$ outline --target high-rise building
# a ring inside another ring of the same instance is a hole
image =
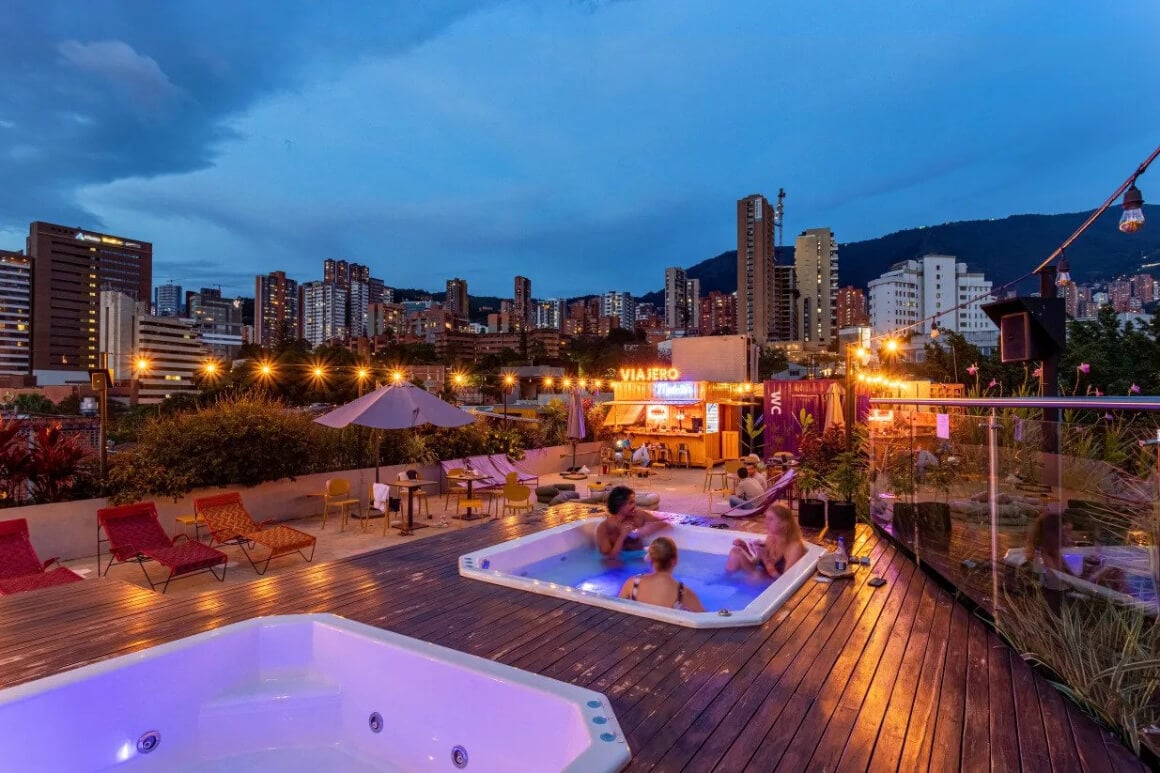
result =
[[[469,318],[469,305],[468,284],[466,280],[459,278],[453,278],[446,281],[446,308],[457,316],[465,319]]]
[[[774,261],[774,209],[763,195],[755,194],[737,201],[738,257],[737,271],[738,281],[738,333],[752,335],[756,343],[763,345],[773,337],[774,291],[772,272]]]
[[[512,322],[513,330],[517,331],[529,328],[533,319],[532,314],[532,295],[531,280],[521,276],[516,276],[514,282],[514,288],[512,312]]]
[[[402,304],[384,303],[371,303],[368,308],[368,334],[373,337],[378,336],[385,336],[395,338],[400,336],[405,332],[406,322],[406,309]]]
[[[560,299],[544,299],[535,303],[535,329],[553,329],[558,330],[562,329],[565,318],[565,302]]]
[[[664,323],[669,330],[678,331],[698,331],[700,322],[700,279],[690,279],[684,269],[677,267],[665,268]]]
[[[289,279],[283,271],[275,271],[267,275],[256,277],[255,300],[255,343],[264,347],[271,347],[296,337],[299,329],[298,296],[298,284],[295,280]]]
[[[243,298],[228,299],[223,297],[219,288],[202,288],[198,293],[190,292],[186,293],[185,302],[187,317],[192,320],[202,342],[212,357],[219,360],[231,360],[236,357],[243,343]]]
[[[1117,313],[1124,313],[1132,310],[1132,284],[1130,280],[1118,279],[1108,283],[1107,290],[1111,305]]]
[[[31,364],[31,261],[22,252],[0,251],[0,374],[13,375],[28,374]]]
[[[156,287],[154,292],[155,298],[154,307],[157,316],[184,316],[184,307],[181,286],[170,281],[163,285]]]
[[[313,281],[301,284],[301,301],[300,314],[302,332],[301,337],[313,346],[318,346],[335,341],[343,341],[348,338],[349,332],[346,326],[346,313],[348,306],[348,291],[334,283],[322,281]],[[352,286],[362,283],[350,282]]]
[[[859,288],[847,286],[838,289],[836,306],[837,322],[837,329],[869,325],[869,316],[866,309],[866,301],[864,292]]]
[[[347,336],[352,339],[366,337],[368,328],[368,309],[370,296],[369,282],[362,278],[352,278],[346,291],[346,305],[344,319]]]
[[[701,296],[700,279],[694,278],[690,278],[686,280],[686,292],[688,299],[688,324],[687,329],[691,331],[695,331],[699,330],[700,324],[700,300]]]
[[[626,292],[611,291],[604,294],[600,300],[600,317],[605,318],[616,317],[620,327],[630,330],[635,329],[635,322],[636,316],[635,301],[632,295]]]
[[[917,354],[928,339],[930,325],[935,322],[940,329],[955,331],[985,352],[993,350],[998,342],[998,329],[982,309],[982,304],[990,300],[991,282],[980,273],[969,273],[966,265],[947,255],[927,255],[918,260],[908,260],[894,264],[888,272],[869,283],[870,320],[874,337],[882,337],[906,328],[918,334],[909,343]],[[921,321],[926,329],[915,328]]]
[[[688,292],[688,280],[685,270],[679,267],[670,267],[665,269],[664,299],[665,307],[665,326],[671,330],[686,330],[691,325]]]
[[[705,336],[734,333],[736,329],[736,301],[737,297],[735,293],[722,293],[718,291],[712,291],[706,296],[700,300],[700,323],[699,328],[700,334]]]
[[[774,305],[773,324],[771,342],[789,342],[797,340],[797,305],[796,272],[793,263],[778,263],[773,266]]]
[[[797,297],[798,338],[806,349],[821,349],[832,348],[837,343],[836,305],[838,285],[838,245],[831,230],[825,227],[805,230],[795,241],[795,274]]]
[[[138,301],[149,302],[152,288],[152,245],[147,242],[37,221],[30,224],[27,253],[32,262],[32,369],[42,384],[59,383],[80,377],[89,369],[99,367],[99,292],[106,290],[121,292]]]

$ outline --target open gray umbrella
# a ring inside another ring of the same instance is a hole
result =
[[[582,398],[577,390],[573,389],[569,397],[567,409],[567,421],[566,438],[571,440],[573,449],[572,472],[576,470],[576,451],[577,443],[585,438],[587,434]]]
[[[326,426],[340,428],[353,424],[378,429],[408,429],[427,424],[443,427],[459,427],[474,423],[477,419],[471,414],[410,383],[383,386],[314,420]],[[378,466],[376,458],[376,482],[378,479]]]

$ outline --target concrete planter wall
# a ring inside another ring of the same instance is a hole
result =
[[[301,476],[294,480],[285,479],[247,488],[239,486],[196,490],[176,502],[167,499],[155,501],[161,522],[173,535],[181,531],[174,518],[193,514],[193,501],[202,496],[238,490],[256,520],[290,520],[320,515],[322,507],[321,493],[328,478],[341,477],[349,480],[356,495],[366,497],[375,478],[375,467],[363,469]],[[28,521],[32,543],[42,558],[57,557],[67,560],[95,556],[97,552],[97,510],[106,506],[108,501],[104,498],[0,509],[0,520],[24,518]],[[544,475],[562,471],[571,463],[571,445],[528,450],[520,466],[536,474]],[[395,465],[379,469],[380,481],[397,480],[398,472],[416,468],[422,478],[442,481],[440,466]],[[578,464],[593,463],[601,443],[580,443],[577,450]],[[440,486],[431,486],[428,493],[436,494]]]

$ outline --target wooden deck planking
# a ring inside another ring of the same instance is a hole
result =
[[[773,635],[763,641],[752,657],[736,671],[734,678],[716,695],[695,724],[678,738],[662,760],[662,767],[673,767],[681,760],[690,759],[686,769],[697,770],[710,769],[749,723],[764,701],[772,685],[764,684],[757,679],[776,654],[790,642],[796,641],[795,629],[787,625],[777,627]],[[884,543],[875,544],[872,557],[880,568],[888,565],[881,554],[884,548],[893,554],[893,550]],[[886,594],[859,594],[861,600],[868,603],[877,598],[883,598]],[[821,672],[822,668],[809,671],[807,678]],[[800,685],[799,690],[809,691],[809,685]],[[822,592],[820,588],[813,595],[820,599]],[[855,581],[860,585],[867,577],[860,577]],[[799,594],[803,601],[811,596]]]
[[[845,688],[841,692],[829,722],[815,748],[808,769],[835,770],[838,765],[867,694],[874,672],[890,638],[896,621],[914,582],[922,582],[914,564],[907,560],[889,584],[890,594],[867,642],[859,653]]]
[[[806,584],[763,627],[698,631],[460,578],[454,561],[459,554],[545,527],[509,519],[467,531],[456,531],[339,562],[307,566],[241,586],[226,586],[190,598],[169,598],[117,582],[90,583],[0,599],[0,685],[13,684],[262,614],[326,611],[603,691],[610,699],[635,754],[631,770],[774,769],[844,769],[971,766],[982,759],[1039,770],[1045,759],[1060,771],[1078,758],[1086,771],[1138,765],[1127,751],[1068,703],[890,544],[862,528],[855,552],[870,553],[889,585],[876,591],[864,585],[868,572],[860,571],[854,583]],[[546,526],[586,512],[561,508],[546,518]],[[969,680],[981,673],[986,699]]]

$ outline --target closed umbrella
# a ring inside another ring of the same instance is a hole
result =
[[[571,472],[576,470],[576,451],[577,443],[586,437],[587,431],[582,400],[578,391],[573,389],[569,397],[567,413],[568,417],[566,433],[566,438],[572,441],[573,453]]]
[[[378,429],[408,429],[427,424],[443,427],[467,426],[477,419],[471,414],[410,383],[401,383],[382,387],[319,417],[315,421],[326,426],[340,428],[353,424]],[[376,458],[376,482],[378,479],[378,466]]]
[[[842,402],[842,390],[836,382],[831,384],[825,396],[823,431],[827,430],[833,427],[839,428],[844,426],[844,414]]]

